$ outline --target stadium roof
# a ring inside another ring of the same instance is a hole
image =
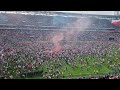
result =
[[[38,15],[47,14],[55,14],[57,12],[69,13],[73,13],[84,14],[89,14],[102,15],[114,15],[115,11],[0,11],[0,13],[4,13],[15,14],[25,14],[30,15],[28,14],[34,15],[34,14]]]
[[[79,16],[87,16],[92,17],[103,18],[114,19],[119,18],[120,20],[120,16],[116,15],[113,15],[114,11],[0,11],[1,15],[2,13],[6,14],[4,13],[9,14],[18,14],[29,15],[33,15],[48,16],[55,16],[70,17],[78,17],[79,19]],[[107,15],[104,14],[108,13],[107,14]]]
[[[55,11],[58,12],[70,13],[74,13],[85,14],[89,14],[102,15],[114,15],[114,12],[116,11]]]

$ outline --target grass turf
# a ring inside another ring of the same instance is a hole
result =
[[[92,75],[90,76],[99,75],[103,75],[105,74],[114,72],[115,70],[119,71],[120,65],[119,66],[120,62],[120,50],[119,52],[118,47],[113,46],[110,50],[112,50],[108,53],[106,53],[106,56],[102,58],[103,60],[104,58],[103,65],[102,63],[100,67],[101,60],[100,61],[101,57],[94,56],[90,55],[86,55],[79,57],[76,55],[75,61],[75,65],[71,64],[73,63],[67,64],[64,59],[56,60],[55,62],[54,60],[52,61],[44,62],[39,68],[40,71],[42,68],[44,72],[43,73],[49,76],[49,75],[54,74],[55,76],[58,72],[55,72],[58,70],[59,71],[58,77],[54,76],[53,78],[76,78],[82,76],[88,76]],[[118,66],[118,68],[116,69],[114,69],[109,66],[114,64]],[[35,77],[33,78],[25,78],[28,79],[42,79],[45,77]],[[112,62],[110,65],[108,62],[108,60],[111,60]],[[57,67],[58,63],[61,63],[62,65]],[[81,59],[85,62],[83,64],[79,63],[82,62]],[[48,71],[51,69],[51,72]],[[115,53],[116,51],[117,53],[117,54]]]
[[[55,76],[54,77],[51,78],[58,78],[62,79],[69,78],[75,78],[83,76],[83,77],[86,76],[102,75],[116,71],[119,71],[120,69],[120,51],[118,46],[111,46],[113,47],[106,52],[106,56],[102,57],[98,57],[94,55],[81,55],[83,56],[76,55],[74,63],[75,63],[73,66],[73,62],[68,64],[66,63],[65,59],[52,60],[50,61],[48,60],[38,67],[38,71],[39,71],[43,70],[43,75],[48,76],[55,74],[54,75]],[[15,72],[13,72],[14,68],[13,69],[14,65],[11,64],[10,69],[9,67],[10,71],[10,74],[14,75],[17,78],[15,74]],[[47,77],[42,77],[37,76],[30,78],[26,77],[25,79],[43,79]],[[114,69],[109,66],[111,65],[117,65],[119,67],[116,69]],[[108,60],[112,61],[112,63],[110,64],[109,65]],[[104,61],[101,61],[101,59],[104,59]],[[101,62],[104,62],[102,65]],[[57,76],[56,77],[55,75],[59,75]],[[83,62],[82,64],[80,63]],[[61,66],[60,64],[61,62]],[[101,63],[101,67],[100,65]],[[52,71],[49,71],[50,70]],[[58,71],[60,72],[57,72]]]

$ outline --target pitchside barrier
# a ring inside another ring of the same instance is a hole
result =
[[[43,70],[39,71],[31,72],[24,73],[21,73],[20,76],[22,78],[30,78],[39,76],[40,78],[42,76]]]
[[[1,75],[0,79],[4,79],[6,77],[2,76]]]
[[[104,73],[94,74],[86,73],[81,75],[86,75],[84,76],[73,75],[69,76],[63,76],[65,77],[67,78],[61,78],[64,79],[84,79],[97,78],[99,79],[108,78],[111,76],[113,76],[120,75],[120,72],[118,71],[112,71],[114,72]],[[87,75],[89,76],[86,76]]]
[[[111,76],[113,76],[120,75],[120,71],[112,71],[114,72],[104,73],[99,73],[99,76],[98,74],[94,74],[86,73],[81,75],[89,75],[87,76],[82,76],[76,75],[64,76],[60,78],[62,79],[85,79],[96,78],[100,79],[109,78]],[[42,75],[43,71],[35,71],[37,72],[32,72],[24,73],[20,74],[20,77],[23,78],[29,78],[38,77],[42,77]],[[4,79],[6,77],[2,76],[1,75],[0,79]],[[65,77],[66,77],[67,78],[65,78]]]

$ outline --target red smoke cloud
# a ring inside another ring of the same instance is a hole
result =
[[[66,41],[70,41],[74,40],[74,37],[75,39],[79,31],[84,31],[87,26],[88,28],[90,24],[90,20],[87,18],[83,18],[85,19],[79,19],[75,22],[74,22],[69,25],[65,27],[62,28],[66,31],[64,32],[58,32],[57,34],[53,35],[52,39],[50,40],[53,42],[54,46],[52,50],[50,51],[46,51],[50,53],[55,53],[61,50],[63,47],[60,43],[64,38],[64,36]]]
[[[52,53],[56,53],[62,49],[62,46],[60,44],[61,40],[63,40],[64,36],[63,37],[63,33],[58,33],[53,36],[52,41],[54,45],[53,49],[51,51],[47,51],[47,52]]]
[[[117,46],[120,46],[120,43],[116,43]]]

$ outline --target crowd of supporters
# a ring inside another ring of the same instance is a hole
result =
[[[119,40],[120,36],[119,33],[114,33],[104,30],[106,31],[82,31],[78,29],[76,31],[72,29],[67,29],[62,31],[58,30],[60,29],[52,30],[48,28],[48,30],[16,30],[0,30],[0,76],[6,79],[20,78],[20,77],[24,78],[28,77],[32,77],[34,75],[38,76],[42,76],[44,78],[50,78],[48,79],[55,78],[64,78],[64,72],[62,72],[57,68],[62,66],[63,62],[61,62],[61,60],[65,60],[66,64],[69,64],[73,66],[73,69],[78,68],[76,64],[76,55],[79,59],[81,56],[88,55],[93,55],[91,56],[96,57],[99,59],[98,61],[94,60],[92,62],[95,67],[98,66],[102,67],[105,62],[104,58],[107,53],[108,57],[107,62],[108,66],[107,67],[115,71],[110,77],[111,78],[115,77],[119,78],[119,76],[116,76],[117,71],[119,71],[120,69],[119,67],[120,63],[117,63],[118,58],[116,56],[118,56],[120,52],[119,44],[117,44],[117,47],[118,53],[117,51],[113,54],[111,49],[115,49],[114,45],[116,45],[120,39]],[[68,27],[75,24],[77,23],[83,26],[85,25],[83,24],[89,24],[88,26],[96,28],[113,28],[109,20],[102,20],[94,18],[89,18],[91,19],[86,18],[88,19],[81,19],[76,22],[71,24],[66,27]],[[14,17],[7,21],[15,22],[20,25],[19,18],[23,19],[24,22],[21,23],[21,25],[26,23],[29,24],[36,24],[34,23],[39,21],[37,21],[39,17],[35,16],[38,18],[27,19],[23,16],[15,17],[15,15],[12,16]],[[91,67],[86,67],[90,65],[90,64],[87,59],[83,58],[79,60],[80,65],[81,65],[80,70],[81,72],[83,68],[86,68],[89,72],[90,68]],[[55,37],[56,41],[52,41],[54,36],[57,35],[59,36],[60,33],[63,33],[64,38],[58,42],[55,42],[60,39],[56,38]],[[39,71],[39,67],[41,67],[45,62],[47,65],[47,72],[44,72],[42,67]],[[51,24],[51,22],[46,22],[52,20],[48,19],[44,19],[45,20],[44,22],[46,26]],[[94,70],[94,74],[96,74],[97,75],[100,70]],[[116,38],[112,40],[114,41],[109,40],[109,37]],[[92,76],[89,78],[99,78],[102,76],[92,77]],[[111,58],[113,55],[116,57],[113,62],[113,58]],[[108,78],[108,74],[104,76],[101,77]],[[91,23],[92,24],[87,23],[88,21],[89,19]],[[54,67],[50,62],[50,61],[54,63]],[[67,71],[67,67],[66,67],[64,71]],[[69,74],[70,78],[73,75]],[[16,17],[18,21],[15,20]],[[83,77],[81,78],[85,78],[87,77]],[[26,21],[24,21],[25,18]]]
[[[54,47],[54,43],[49,41],[52,36],[56,34],[57,33],[49,31],[43,34],[45,34],[44,36],[40,36],[43,35],[41,31],[25,31],[23,30],[19,31],[1,30],[0,40],[0,60],[1,68],[0,72],[2,77],[2,75],[6,78],[17,78],[23,73],[32,72],[36,72],[40,66],[41,65],[45,62],[52,60],[61,66],[62,63],[60,63],[57,61],[55,60],[65,59],[65,62],[69,64],[74,64],[76,59],[75,57],[77,54],[79,58],[80,57],[83,55],[91,55],[100,56],[101,66],[103,62],[104,64],[104,58],[102,58],[103,55],[104,57],[107,51],[108,56],[111,52],[111,48],[115,43],[108,40],[102,41],[103,40],[93,41],[89,40],[89,36],[91,36],[86,34],[83,34],[87,36],[82,36],[79,38],[84,40],[79,40],[78,38],[77,42],[73,40],[68,41],[64,41],[64,44],[61,40],[61,47],[63,48],[58,51],[53,53],[46,52],[49,51],[51,51]],[[91,35],[97,38],[102,38],[102,36],[107,37],[109,37],[106,35],[99,35],[100,33],[96,35],[97,32],[95,33],[90,32]],[[117,64],[111,63],[111,66],[108,68],[115,68],[119,69],[119,63]],[[115,52],[115,55],[118,55],[119,53],[120,52]],[[53,77],[48,75],[47,78],[51,78]],[[110,60],[112,59],[108,60],[108,64],[112,61]],[[54,71],[54,69],[52,69],[48,72]],[[42,76],[45,77],[46,73]],[[115,37],[119,37],[117,35],[117,33]],[[47,37],[49,39],[43,39]],[[57,72],[60,73],[59,69]],[[22,76],[25,77],[24,73]],[[82,62],[81,60],[81,64],[82,66]],[[49,65],[49,61],[47,64]],[[52,68],[52,67],[53,66],[49,67]]]

